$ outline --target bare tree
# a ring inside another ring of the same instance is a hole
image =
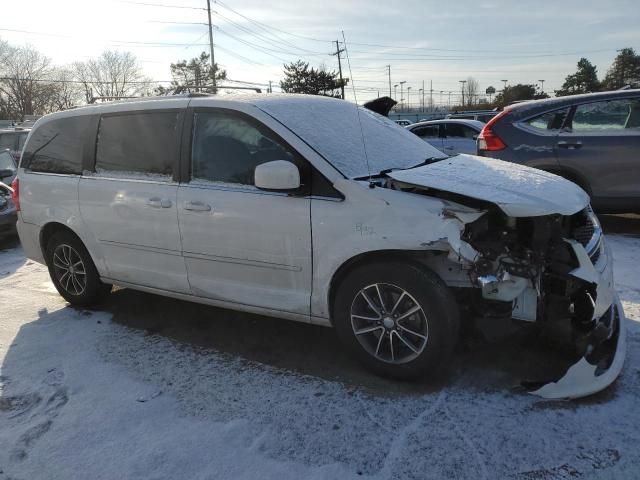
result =
[[[50,75],[51,79],[51,91],[49,111],[55,111],[68,109],[83,102],[84,98],[84,92],[82,86],[78,84],[73,70],[67,67],[53,69]]]
[[[53,86],[49,82],[51,72],[50,59],[31,47],[13,47],[3,44],[1,54],[3,55],[2,68],[2,75],[0,79],[0,94],[6,114],[21,120],[27,115],[47,113]]]
[[[478,97],[479,88],[479,84],[478,80],[473,77],[469,76],[466,81],[463,85],[463,89],[464,97],[466,97],[466,107],[472,107],[474,103],[477,103]]]
[[[97,97],[113,97],[136,96],[146,94],[150,88],[150,81],[145,78],[134,55],[129,52],[105,51],[98,58],[89,60],[85,62],[77,62],[73,65],[75,74],[83,88],[86,101],[91,102]]]

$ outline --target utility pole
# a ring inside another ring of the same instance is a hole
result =
[[[448,108],[449,112],[451,108],[451,93],[453,92],[449,91],[448,94]]]
[[[212,28],[211,15],[210,0],[207,0],[208,25],[209,31],[210,54],[211,60],[211,72],[213,89],[213,93],[217,93],[216,80],[216,74],[213,38]]]
[[[408,86],[407,89],[407,106],[409,111],[411,109],[410,98],[410,91],[412,87],[410,86]]]
[[[464,91],[466,80],[460,80],[459,83],[461,83],[462,102],[461,102],[464,109],[465,103],[465,93]]]
[[[345,100],[345,93],[344,82],[342,74],[341,61],[341,53],[344,52],[344,48],[341,49],[339,45],[339,41],[337,40],[335,41],[336,45],[336,51],[333,55],[337,55],[339,66],[340,88],[341,86],[341,98]]]
[[[541,80],[537,80],[541,83],[541,92],[543,95],[544,91],[544,84],[545,80],[543,79],[539,79]]]
[[[394,95],[393,99],[397,101],[397,90],[398,84],[395,84],[394,87]]]
[[[422,110],[424,111],[426,110],[425,105],[425,83],[423,79],[422,84]]]
[[[430,111],[433,112],[433,83],[431,79],[430,82]]]
[[[388,74],[389,90],[389,95],[391,98],[392,93],[391,88],[391,66],[389,65],[387,65],[388,70]]]
[[[272,93],[272,82],[273,81],[269,80],[269,86],[268,93]]]
[[[423,89],[419,89],[420,107],[422,112],[423,110],[424,112],[424,91]]]
[[[399,82],[401,89],[401,100],[400,98],[401,108],[403,108],[404,107],[403,86],[406,82],[407,81],[402,81],[400,82]]]

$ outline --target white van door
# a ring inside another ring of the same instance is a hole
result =
[[[193,133],[188,142],[192,151],[187,155],[190,165],[189,182],[180,185],[178,193],[178,210],[184,255],[192,291],[196,295],[221,301],[268,309],[273,311],[309,315],[312,271],[310,204],[310,196],[258,190],[254,185],[254,170],[257,165],[274,160],[289,160],[304,170],[303,160],[269,129],[248,115],[224,109],[202,108],[190,113],[185,130]],[[301,171],[301,177],[305,183],[306,172]]]
[[[103,114],[99,121],[95,154],[95,173],[82,175],[79,187],[79,202],[81,215],[102,254],[110,279],[142,286],[183,293],[190,293],[186,270],[182,256],[177,214],[177,196],[178,182],[173,180],[179,164],[179,142],[184,114],[182,109],[163,109]]]

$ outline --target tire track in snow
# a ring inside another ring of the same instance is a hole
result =
[[[432,406],[423,412],[399,431],[397,435],[392,441],[382,467],[378,473],[383,478],[391,478],[391,463],[396,459],[402,456],[410,434],[417,431],[423,420],[437,411],[440,407],[446,397],[446,392],[441,391]]]

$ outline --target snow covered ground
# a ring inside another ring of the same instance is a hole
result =
[[[19,247],[0,252],[0,479],[288,479],[406,478],[411,479],[567,479],[635,479],[640,477],[640,278],[640,238],[612,235],[607,238],[615,254],[617,283],[628,319],[628,356],[622,375],[613,387],[591,398],[573,402],[549,402],[520,392],[509,369],[518,359],[497,352],[497,346],[482,347],[452,369],[450,382],[434,387],[417,384],[398,384],[373,377],[345,358],[330,330],[234,313],[124,290],[114,293],[102,311],[73,310],[57,295],[43,266],[25,260]]]

